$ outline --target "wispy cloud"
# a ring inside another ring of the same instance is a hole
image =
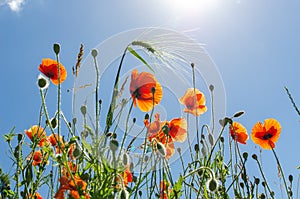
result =
[[[4,6],[5,5],[9,6],[10,9],[15,12],[19,12],[24,4],[25,2],[25,0],[0,0],[0,6]]]

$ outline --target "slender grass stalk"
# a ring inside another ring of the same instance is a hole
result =
[[[196,95],[196,83],[195,74],[194,63],[191,63],[192,71],[192,77],[194,92],[194,104],[198,103],[197,102]],[[198,111],[196,107],[196,130],[197,140],[197,144],[200,145],[199,133],[198,128]],[[192,160],[193,162],[193,157]]]
[[[265,176],[260,163],[258,160],[256,155],[255,154],[252,156],[255,161],[256,161],[259,168],[259,170],[262,176],[265,183],[265,186],[270,194],[271,192],[272,193],[271,190],[268,184]],[[273,194],[271,194],[271,197],[274,199],[274,198]]]
[[[95,132],[96,136],[96,142],[97,144],[98,142],[99,132],[99,120],[100,116],[99,107],[99,72],[97,60],[97,55],[98,53],[96,49],[93,49],[92,52],[94,64],[96,72],[96,77],[95,94],[95,110],[96,122],[95,126],[96,126]],[[98,143],[97,145],[96,147],[97,149],[98,152]]]
[[[191,147],[190,137],[190,133],[188,133],[188,128],[187,131],[187,137],[189,148],[191,160],[193,161],[193,155]],[[187,122],[189,125],[189,114],[188,112],[186,118],[187,116]],[[198,137],[198,132],[197,135]]]
[[[123,149],[125,141],[127,137],[128,133],[128,125],[129,119],[133,106],[134,102],[133,104],[133,100],[132,102],[129,109],[126,120],[125,126],[125,130],[122,140],[120,149],[118,157],[118,161],[119,159],[121,154],[121,150]]]
[[[139,173],[138,182],[134,188],[136,189],[135,192],[134,198],[136,198],[139,186],[141,182],[140,181],[142,173],[144,158],[145,156],[147,145],[148,134],[148,130],[147,129],[146,133],[143,144],[144,144],[144,147],[141,160],[142,160],[141,162],[140,169]],[[154,103],[155,105],[154,96],[155,91],[156,90],[152,89],[152,103],[153,109],[152,107],[151,113],[149,119],[150,117],[150,122],[151,124],[151,119],[153,115],[154,111]]]
[[[289,99],[290,99],[293,106],[299,116],[300,116],[300,111],[297,106],[292,96],[287,87],[284,87],[288,95]]]
[[[290,190],[289,192],[288,188],[284,174],[283,170],[282,169],[281,165],[274,149],[272,147],[272,151],[276,160],[278,166],[283,179],[284,184],[287,195],[289,199],[291,198],[290,194]]]
[[[54,47],[54,51],[56,55],[57,67],[58,76],[57,99],[57,113],[58,111],[57,119],[58,121],[57,126],[57,130],[58,138],[60,135],[60,121],[61,105],[61,75],[60,66],[59,57],[60,45],[58,44],[54,44],[53,49]],[[60,142],[58,142],[59,144],[60,146]],[[49,121],[51,120],[46,120]]]

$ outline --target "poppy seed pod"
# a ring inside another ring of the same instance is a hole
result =
[[[92,49],[91,54],[94,58],[97,57],[98,53],[97,49]]]

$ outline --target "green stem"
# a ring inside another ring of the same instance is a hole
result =
[[[274,199],[273,194],[270,193],[272,193],[270,188],[268,184],[264,174],[261,166],[258,160],[256,159],[255,159],[257,163],[261,174],[264,180],[266,186],[268,190],[271,195],[272,198]]]
[[[272,151],[275,157],[276,161],[281,173],[284,183],[284,184],[286,191],[287,194],[289,199],[292,198],[290,196],[290,192],[289,192],[287,184],[285,178],[281,165],[277,156],[274,149],[272,147]]]

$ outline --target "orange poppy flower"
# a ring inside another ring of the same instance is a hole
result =
[[[142,72],[139,75],[137,69],[133,70],[131,76],[130,88],[130,92],[135,108],[136,104],[140,110],[144,112],[147,112],[151,110],[155,105],[159,104],[161,100],[163,95],[162,90],[162,86],[158,83],[153,75],[147,72]],[[155,89],[154,96],[152,92],[152,91],[153,87]]]
[[[58,85],[58,66],[57,61],[48,58],[44,58],[43,60],[42,58],[42,63],[40,64],[38,69],[46,76],[51,80],[53,84]],[[64,82],[67,76],[67,72],[64,66],[60,63],[59,62],[60,72],[60,83]]]
[[[73,174],[75,174],[77,170],[77,167],[75,163],[71,161],[68,162],[68,167],[70,168],[68,168],[65,166],[62,167],[62,175],[68,177],[70,177],[70,172]]]
[[[187,121],[183,118],[174,118],[176,119],[172,119],[168,124],[169,130],[169,134],[171,137],[173,141],[182,142],[184,142],[187,136]]]
[[[197,89],[194,90],[194,88],[188,88],[186,92],[179,100],[180,103],[186,106],[186,107],[184,110],[184,112],[190,113],[194,115],[195,116],[199,116],[203,114],[203,113],[207,111],[207,107],[205,106],[206,100],[204,94]]]
[[[242,144],[246,144],[247,139],[248,141],[249,136],[248,136],[246,128],[241,124],[237,122],[233,122],[231,126],[230,124],[229,130],[230,128],[230,135],[231,135],[233,139]]]
[[[76,144],[74,143],[70,145],[68,151],[68,155],[69,159],[73,160],[76,159],[76,158],[73,153],[74,152],[76,148]]]
[[[69,195],[73,197],[75,199],[79,199],[81,198],[80,193],[83,193],[83,195],[85,199],[89,199],[90,198],[88,194],[84,191],[86,191],[87,183],[81,179],[81,178],[74,174],[73,179],[63,176],[59,179],[60,184],[60,188],[59,189],[55,195],[54,198],[61,199],[65,199],[65,192],[68,191],[69,191]]]
[[[50,143],[54,148],[55,146],[56,152],[57,153],[61,153],[61,150],[65,149],[64,148],[64,143],[63,138],[62,136],[58,136],[58,134],[50,134],[52,135],[48,136],[48,139]]]
[[[33,198],[36,199],[43,199],[43,197],[37,192],[36,191]],[[28,198],[32,198],[32,196],[33,195],[29,194]]]
[[[24,131],[31,141],[37,141],[35,140],[39,141],[38,145],[41,146],[43,146],[47,144],[46,133],[44,129],[45,128],[43,128],[39,126],[35,125],[33,126],[27,130]]]
[[[33,166],[37,166],[46,161],[44,160],[48,158],[48,155],[47,154],[43,154],[39,149],[38,151],[34,151],[33,154],[29,155],[30,156],[26,159],[29,160],[32,158],[33,162],[32,164]],[[48,164],[48,161],[47,162]]]
[[[148,138],[150,142],[154,139],[158,140],[160,142],[165,145],[166,149],[166,157],[167,159],[171,157],[174,153],[175,152],[174,141],[181,142],[185,141],[185,140],[187,136],[187,123],[185,119],[183,118],[178,118],[172,119],[170,122],[166,121],[164,122],[160,121],[160,116],[157,112],[157,114],[155,114],[155,121],[150,124],[147,126],[148,132]],[[167,135],[163,130],[164,126],[168,127],[169,130]]]
[[[281,131],[281,127],[280,123],[276,120],[272,118],[264,120],[264,124],[260,123],[262,122],[257,122],[253,127],[251,135],[253,142],[259,145],[264,149],[271,149],[275,147],[275,143],[276,143],[280,135]]]
[[[129,182],[133,182],[133,176],[128,166],[123,173],[123,182],[125,186],[129,186],[128,185]]]

